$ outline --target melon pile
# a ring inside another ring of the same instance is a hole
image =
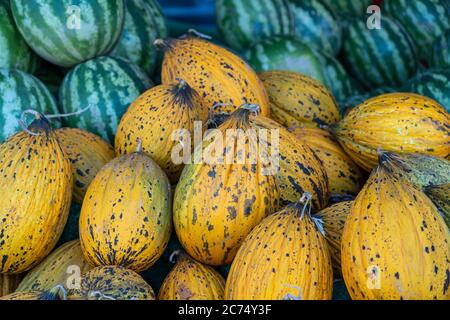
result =
[[[78,6],[69,1],[0,1],[0,276],[0,300],[319,300],[342,299],[375,300],[450,300],[450,8],[446,1],[377,1],[383,16],[365,14],[372,1],[278,0],[216,0],[218,40],[190,28],[183,36],[173,36],[156,0],[112,0],[84,1]],[[434,22],[424,33],[420,27],[425,9]],[[367,18],[383,27],[368,28]]]

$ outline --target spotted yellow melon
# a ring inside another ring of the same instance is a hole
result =
[[[136,152],[120,156],[111,161],[100,170],[88,188],[81,210],[79,227],[82,250],[88,262],[96,266],[105,265],[119,265],[139,272],[148,269],[162,254],[168,242],[171,231],[171,193],[170,186],[167,176],[153,160],[143,154],[139,147]]]
[[[0,204],[0,273],[17,273],[24,272],[40,262],[55,246],[62,232],[68,216],[72,191],[72,173],[69,159],[61,147],[54,132],[51,128],[49,122],[41,115],[35,114],[36,118],[27,130],[16,134],[0,145],[0,189],[2,193]]]
[[[139,138],[142,144],[142,151],[156,161],[167,174],[172,183],[176,183],[183,167],[183,156],[179,155],[175,158],[172,154],[175,147],[180,145],[179,141],[172,138],[179,136],[189,140],[184,142],[191,152],[194,141],[194,125],[197,120],[198,129],[201,135],[208,116],[208,107],[201,96],[184,81],[180,80],[174,83],[153,87],[144,93],[132,103],[119,124],[115,138],[115,149],[118,154],[123,154],[134,152],[137,144],[135,139]],[[184,146],[181,146],[180,151],[184,151]]]
[[[92,133],[76,128],[62,128],[55,131],[55,132],[62,147],[71,161],[74,179],[73,192],[73,200],[81,204],[87,189],[90,183],[102,166],[114,158],[114,150],[110,144],[98,136]]]
[[[176,265],[166,277],[159,291],[158,300],[223,300],[224,294],[225,281],[221,275],[216,270],[193,259],[184,253],[179,253],[177,258]]]
[[[417,189],[406,179],[393,175],[381,165],[374,169],[368,181],[355,200],[346,221],[342,237],[341,254],[343,276],[350,295],[354,299],[408,300],[413,299],[450,299],[449,283],[450,271],[450,234],[437,209],[424,193]]]
[[[298,203],[290,205],[280,211],[269,216],[256,226],[246,238],[239,250],[233,262],[226,281],[225,296],[226,300],[314,300],[331,299],[333,280],[331,261],[326,242],[318,226],[320,222],[311,216],[309,205],[303,198]]]
[[[450,114],[434,100],[420,95],[409,93],[391,93],[378,96],[368,100],[354,108],[336,125],[332,129],[338,140],[345,150],[361,168],[369,171],[377,165],[379,151],[391,151],[399,153],[417,153],[442,157],[447,157],[450,153]]]

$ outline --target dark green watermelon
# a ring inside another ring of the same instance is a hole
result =
[[[362,94],[353,96],[346,99],[345,100],[338,103],[341,115],[342,116],[346,115],[350,109],[351,109],[371,98],[384,94],[396,92],[397,90],[391,87],[380,87],[378,88],[373,90]]]
[[[45,114],[55,114],[59,113],[56,103],[52,95],[43,83],[38,79],[31,75],[16,69],[10,69],[0,68],[0,142],[3,142],[4,140],[22,129],[19,124],[19,120],[23,111],[29,109],[35,110]],[[59,121],[56,120],[51,122],[54,127],[59,126]]]
[[[78,65],[67,74],[60,89],[59,95],[60,105],[64,113],[76,112],[90,106],[88,110],[77,116],[65,117],[64,121],[67,126],[79,128],[92,132],[113,143],[118,123],[128,107],[140,94],[152,86],[152,82],[141,68],[121,58],[106,57],[102,56]]]
[[[448,31],[436,39],[433,45],[431,53],[428,60],[431,67],[438,68],[450,68],[450,28]]]
[[[126,0],[126,11],[124,28],[118,42],[110,54],[117,57],[122,57],[138,65],[142,68],[149,74],[153,73],[157,60],[158,52],[153,45],[154,41],[159,38],[163,38],[167,37],[167,29],[161,8],[156,0]]]
[[[290,0],[291,6],[295,19],[295,33],[300,40],[314,48],[322,51],[334,56],[338,54],[341,48],[342,40],[342,32],[340,23],[331,10],[319,0]]]
[[[5,68],[18,69],[27,72],[32,73],[35,71],[38,64],[38,58],[28,46],[16,26],[11,12],[9,6],[6,2],[0,2],[0,68]]]
[[[312,48],[301,41],[295,36],[278,36],[261,41],[255,45],[246,52],[246,56],[251,66],[258,72],[274,70],[286,70],[298,72],[309,76],[321,82],[332,91],[338,100],[358,93],[361,91],[358,86],[348,75],[346,71],[337,59],[331,56]]]
[[[253,46],[247,51],[246,56],[250,65],[258,72],[274,70],[286,70],[299,72],[309,76],[323,83],[326,83],[326,77],[320,56],[320,53],[302,42],[296,36],[277,36],[262,41]]]
[[[431,69],[419,73],[419,74],[406,83],[402,89],[403,91],[417,93],[421,95],[429,97],[433,99],[439,103],[450,113],[450,69]]]
[[[28,44],[38,55],[55,64],[66,67],[70,67],[97,56],[108,53],[112,49],[121,33],[124,22],[125,8],[123,0],[98,0],[94,1],[50,0],[11,0],[11,8],[18,28]]]
[[[294,18],[290,9],[288,0],[216,0],[216,20],[219,31],[227,44],[232,48],[239,51],[248,48],[253,44],[265,38],[277,35],[289,35],[294,33]]]
[[[342,16],[347,16],[351,17],[358,16],[362,16],[366,14],[368,7],[372,4],[372,0],[321,0],[336,14]]]
[[[381,15],[381,29],[368,29],[365,18],[359,18],[353,19],[349,24],[345,33],[343,58],[352,75],[369,89],[385,86],[392,86],[396,87],[400,86],[416,73],[418,66],[418,61],[414,45],[407,33],[401,25],[391,18]]]
[[[438,0],[383,0],[383,12],[397,19],[400,23],[410,35],[417,48],[420,59],[427,59],[431,53],[432,45],[435,39],[441,35],[450,28],[450,11],[448,11],[444,1]]]

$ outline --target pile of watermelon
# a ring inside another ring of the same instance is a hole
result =
[[[450,0],[386,0],[382,1],[362,0],[216,0],[216,19],[220,37],[213,40],[239,54],[258,72],[273,70],[288,70],[303,73],[321,82],[331,90],[343,113],[369,98],[384,93],[401,91],[418,93],[432,98],[442,104],[450,113]],[[73,5],[71,0],[48,1],[44,0],[0,0],[0,142],[22,129],[19,122],[23,110],[32,109],[45,114],[77,114],[55,122],[55,126],[77,127],[94,133],[112,143],[119,121],[132,101],[159,81],[161,56],[152,43],[159,38],[165,38],[171,34],[166,25],[163,13],[156,0],[114,0],[76,1],[79,5]],[[164,277],[169,253],[180,245],[174,238],[165,255],[153,270],[145,275],[157,287]],[[76,230],[67,230],[63,236],[64,241],[76,238]],[[76,220],[80,208],[73,208],[71,217]]]

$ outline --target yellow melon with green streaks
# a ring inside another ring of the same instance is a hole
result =
[[[363,176],[361,171],[351,158],[345,152],[339,144],[329,132],[319,128],[301,127],[291,128],[292,133],[300,140],[307,144],[315,153],[320,160],[321,160],[327,174],[330,193],[337,194],[348,194],[357,195],[363,184]]]
[[[190,135],[190,141],[185,141],[187,145],[193,145],[194,139],[194,121],[200,121],[200,132],[203,132],[202,127],[208,119],[208,107],[201,96],[184,81],[180,80],[174,83],[156,86],[145,92],[132,103],[122,118],[115,137],[115,149],[118,154],[123,154],[134,152],[137,144],[135,139],[140,138],[142,145],[142,151],[156,161],[167,174],[172,183],[176,183],[183,167],[183,163],[176,163],[172,156],[172,149],[180,144],[178,140],[173,140],[172,136],[180,130],[186,130]]]
[[[168,242],[171,231],[171,193],[169,180],[163,171],[152,159],[145,155],[140,150],[114,159],[102,168],[91,183],[87,191],[80,213],[80,237],[82,249],[88,262],[94,265],[119,265],[139,272],[148,269],[162,254]]]
[[[55,132],[62,147],[71,161],[74,179],[73,192],[73,200],[81,205],[88,186],[99,170],[108,162],[113,159],[115,155],[112,146],[107,142],[98,136],[92,133],[76,128],[63,128],[55,130]]]
[[[80,288],[68,290],[68,300],[155,300],[155,295],[153,290],[139,274],[129,269],[117,266],[101,266],[90,270],[82,276]]]
[[[74,284],[78,280],[74,277],[78,277],[92,268],[85,259],[81,248],[79,240],[74,240],[65,243],[56,249],[39,264],[29,272],[26,275],[17,288],[17,291],[47,291],[59,284],[67,287]]]
[[[29,127],[27,132],[19,132],[0,145],[0,189],[2,193],[2,199],[0,203],[0,273],[21,273],[31,268],[42,260],[55,246],[62,232],[68,216],[72,191],[72,172],[69,160],[59,143],[47,120],[40,115],[36,115],[36,119]]]
[[[369,179],[355,200],[346,221],[342,238],[341,255],[343,276],[349,293],[353,299],[383,300],[438,299],[450,299],[449,283],[450,279],[450,234],[437,209],[424,193],[417,189],[405,179],[396,177],[380,166],[374,169]]]
[[[353,201],[344,201],[333,204],[317,213],[317,217],[321,219],[323,223],[323,227],[329,250],[331,257],[334,274],[335,278],[341,276],[341,241],[345,223],[351,208]]]
[[[447,226],[450,231],[450,183],[440,185],[432,186],[428,186],[423,189],[425,193],[433,202],[436,206],[440,212]]]
[[[338,107],[334,98],[327,88],[318,81],[302,74],[290,71],[269,71],[264,72],[259,75],[265,87],[269,97],[270,105],[270,117],[286,127],[298,126],[302,125],[316,127],[322,125],[336,123],[340,119]]]
[[[418,154],[402,154],[390,152],[382,152],[380,156],[380,165],[393,174],[398,176],[402,176],[406,178],[418,188],[421,189],[425,187],[445,184],[450,183],[450,163],[447,159],[433,156]]]
[[[246,238],[239,250],[233,262],[227,278],[225,293],[225,300],[289,300],[293,299],[310,300],[330,300],[332,295],[333,278],[331,261],[326,241],[317,225],[319,222],[314,220],[310,215],[308,206],[299,202],[288,206],[282,210],[269,216],[256,226]]]
[[[241,243],[254,226],[260,222],[263,218],[277,210],[279,203],[279,194],[276,168],[270,158],[272,148],[266,148],[269,157],[260,157],[253,147],[268,144],[271,140],[270,130],[265,138],[253,133],[259,132],[257,127],[254,123],[251,109],[244,105],[235,111],[222,125],[205,137],[203,144],[194,151],[192,163],[185,166],[176,189],[174,197],[174,224],[177,235],[181,243],[189,255],[201,262],[213,265],[220,265],[229,264],[233,259]]]
[[[244,103],[258,104],[262,115],[269,115],[269,103],[267,94],[263,85],[255,71],[241,58],[225,48],[206,40],[190,35],[179,38],[157,39],[155,45],[164,51],[164,59],[162,65],[161,79],[163,84],[169,84],[175,82],[178,77],[184,80],[205,99],[205,103],[210,109],[220,103],[225,111],[233,111]]]
[[[223,300],[224,294],[225,280],[215,269],[210,266],[205,265],[193,259],[184,253],[179,253],[175,266],[166,277],[159,291],[158,300]]]
[[[313,150],[304,142],[298,139],[285,128],[273,120],[262,116],[258,116],[255,121],[255,125],[260,128],[270,130],[277,130],[279,135],[279,174],[278,172],[281,205],[285,205],[297,202],[304,192],[309,192],[312,196],[312,201],[313,207],[317,210],[324,208],[328,203],[329,190],[327,173],[324,166]]]
[[[338,140],[345,150],[359,166],[368,171],[377,165],[379,151],[391,151],[399,153],[417,153],[442,157],[447,157],[450,153],[450,114],[434,100],[420,95],[409,93],[389,93],[370,99],[354,108],[338,123],[333,128],[334,133]]]

